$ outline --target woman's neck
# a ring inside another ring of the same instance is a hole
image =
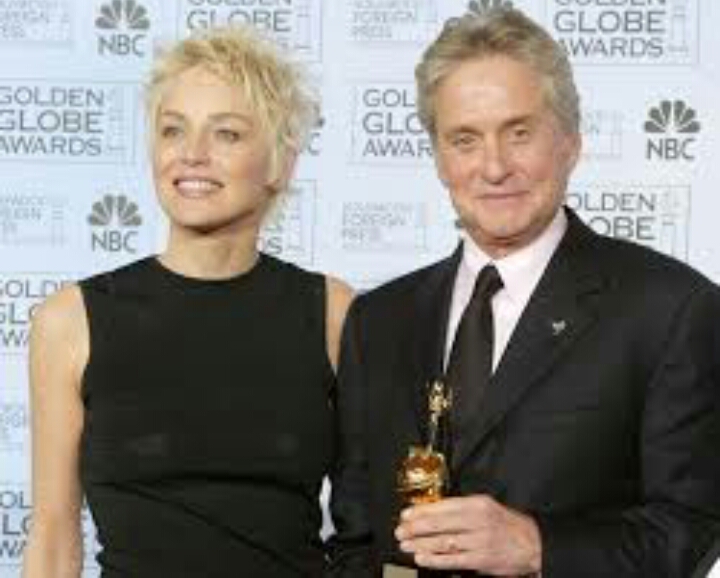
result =
[[[258,258],[257,243],[257,233],[247,234],[239,238],[237,234],[226,237],[219,237],[215,235],[181,235],[171,231],[166,249],[159,257],[160,262],[169,269],[189,277],[212,279],[231,278],[252,269]]]

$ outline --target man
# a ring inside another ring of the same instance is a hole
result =
[[[439,177],[449,191],[463,229],[463,241],[452,257],[386,285],[355,300],[346,324],[338,387],[340,450],[331,505],[338,533],[333,542],[332,574],[339,576],[375,576],[392,565],[406,565],[458,574],[560,578],[689,577],[718,535],[720,505],[720,293],[713,284],[683,264],[642,247],[596,235],[562,204],[567,182],[580,153],[579,101],[567,56],[543,29],[514,9],[494,9],[482,14],[470,14],[449,23],[424,55],[416,71],[419,113],[432,139]],[[448,498],[403,509],[397,494],[397,472],[410,446],[428,443],[427,384],[441,377],[453,391],[442,444],[449,468]],[[483,311],[490,320],[490,374],[471,376],[467,370],[482,355],[463,346]],[[479,306],[471,296],[477,277],[494,276],[494,289]]]

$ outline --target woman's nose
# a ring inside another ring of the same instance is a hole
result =
[[[201,134],[197,135],[189,135],[184,142],[182,150],[182,160],[189,164],[201,164],[207,162],[209,159],[209,149],[206,137]]]

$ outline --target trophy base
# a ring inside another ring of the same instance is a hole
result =
[[[447,478],[447,471],[443,454],[433,451],[429,448],[412,446],[398,473],[398,491],[403,505],[409,506],[437,502],[443,497],[443,486]]]

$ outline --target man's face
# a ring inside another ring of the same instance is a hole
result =
[[[440,178],[450,191],[451,199],[464,227],[478,245],[491,256],[498,258],[531,243],[549,224],[563,200],[567,181],[577,159],[580,146],[580,135],[566,133],[545,101],[540,75],[526,65],[503,55],[461,63],[438,87],[435,100],[436,124],[436,162]]]

